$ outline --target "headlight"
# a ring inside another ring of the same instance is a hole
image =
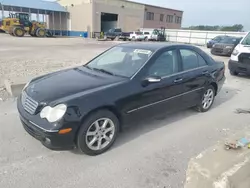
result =
[[[233,48],[231,47],[233,46],[227,46],[224,48],[229,49]]]
[[[43,108],[41,112],[40,111],[40,116],[43,120],[45,118],[51,123],[55,122],[59,120],[65,115],[67,108],[68,107],[64,104],[60,104],[54,107],[47,106]]]
[[[232,53],[232,55],[236,56],[237,55],[239,54],[239,51],[235,49],[234,50]]]
[[[212,47],[215,47],[215,44],[213,44]]]

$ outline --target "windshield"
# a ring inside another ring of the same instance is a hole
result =
[[[140,32],[135,32],[136,35],[142,35],[144,33]]]
[[[139,49],[128,47],[122,47],[118,46],[110,49],[91,61],[86,65],[86,67],[96,71],[100,71],[104,73],[119,76],[126,77],[130,77],[136,73],[145,63],[150,57],[152,55],[152,51],[143,49]]]
[[[243,40],[241,44],[244,45],[250,45],[250,31],[245,38]]]
[[[237,38],[227,37],[223,39],[219,42],[221,43],[228,44],[235,44],[237,42]]]
[[[28,21],[29,19],[29,15],[27,14],[17,13],[16,16],[19,17],[20,20],[24,20]]]

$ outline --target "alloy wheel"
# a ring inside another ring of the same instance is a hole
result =
[[[107,147],[111,143],[113,138],[115,134],[115,127],[114,123],[111,119],[107,118],[102,118],[97,120],[93,123],[91,125],[88,129],[86,135],[86,143],[88,148],[95,151],[101,150]]]
[[[209,109],[213,102],[214,96],[214,91],[212,89],[208,89],[204,94],[202,102],[202,105],[204,109]]]

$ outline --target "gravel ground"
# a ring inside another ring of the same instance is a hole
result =
[[[37,38],[33,38],[29,37],[19,38],[12,37],[1,33],[0,38],[1,43],[0,48],[1,55],[0,62],[0,83],[2,83],[4,78],[10,79],[14,79],[22,77],[32,77],[54,71],[73,66],[80,65],[85,63],[96,55],[100,53],[106,49],[118,43],[119,42],[98,42],[94,40],[85,39],[81,38],[43,38],[45,39]]]

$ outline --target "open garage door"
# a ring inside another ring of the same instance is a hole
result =
[[[124,30],[125,32],[129,32],[139,29],[141,27],[141,23],[140,18],[133,16],[127,16],[125,17],[124,26]]]

